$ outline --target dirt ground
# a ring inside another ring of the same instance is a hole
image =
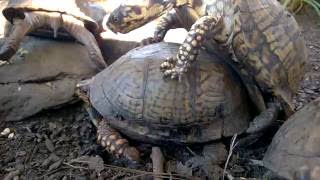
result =
[[[89,120],[80,103],[76,103],[68,107],[44,112],[21,122],[9,123],[0,122],[0,131],[7,127],[14,130],[15,136],[11,139],[5,136],[0,136],[0,179],[80,179],[121,179],[125,178],[132,179],[147,179],[152,177],[152,164],[149,158],[150,150],[150,146],[139,144],[139,148],[144,152],[144,161],[143,166],[130,167],[125,160],[115,158],[111,155],[107,154],[101,147],[96,144],[95,129]],[[310,56],[310,63],[307,69],[308,71],[299,91],[296,100],[297,109],[299,109],[312,100],[319,96],[320,92],[320,19],[316,19],[316,14],[306,10],[302,15],[298,15],[297,19],[303,29],[303,33],[305,37]],[[261,165],[261,160],[266,149],[271,140],[270,134],[274,133],[281,123],[280,121],[260,142],[251,147],[244,149],[235,149],[227,168],[229,176],[237,177],[256,178],[264,178],[267,171]],[[196,179],[196,176],[203,178],[208,174],[214,174],[222,169],[217,169],[208,164],[205,169],[194,165],[192,168],[181,163],[189,157],[197,153],[197,149],[184,147],[175,148],[174,155],[172,149],[168,148],[164,153],[166,158],[171,160],[166,164],[166,170],[173,172],[160,175],[160,176],[175,179]],[[175,175],[174,172],[184,174],[183,176]],[[191,173],[191,169],[195,170],[194,174]]]

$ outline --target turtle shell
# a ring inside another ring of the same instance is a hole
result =
[[[6,19],[12,23],[14,18],[18,18],[22,19],[26,17],[25,16],[24,12],[38,11],[53,12],[58,12],[58,13],[70,15],[84,22],[85,27],[91,32],[97,32],[97,31],[99,27],[97,23],[89,17],[82,12],[80,10],[78,6],[77,5],[75,0],[10,0],[7,6],[2,12]]]
[[[238,61],[245,67],[246,73],[253,77],[263,94],[267,96],[276,96],[283,106],[288,116],[294,112],[293,98],[305,73],[305,67],[307,60],[307,49],[299,27],[293,16],[280,5],[277,1],[265,0],[258,1],[252,0],[241,0],[238,5],[241,12],[235,15],[235,19],[234,36],[232,42],[233,51]]]
[[[271,144],[268,148],[263,160],[265,166],[278,174],[289,179],[293,179],[294,172],[298,171],[302,166],[308,166],[311,171],[315,171],[319,170],[320,166],[320,145],[320,132],[320,97],[314,101],[310,103],[300,110],[291,116],[282,126],[278,131],[274,137]],[[315,177],[316,180],[320,177]]]
[[[181,82],[163,79],[162,73],[159,67],[166,57],[174,57],[179,48],[178,44],[159,43],[135,49],[130,51],[119,59],[109,67],[94,77],[89,85],[89,97],[93,106],[110,124],[114,128],[131,138],[141,141],[152,142],[156,143],[161,141],[180,143],[200,143],[218,139],[234,135],[236,133],[241,133],[247,129],[250,118],[248,101],[248,97],[238,77],[222,60],[214,56],[209,55],[203,51],[199,54],[199,61],[195,62],[188,74],[181,79]]]

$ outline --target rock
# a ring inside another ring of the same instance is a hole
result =
[[[39,111],[64,104],[74,100],[74,90],[77,82],[90,77],[97,73],[97,70],[92,62],[91,62],[85,47],[79,44],[68,42],[55,41],[30,37],[26,37],[18,53],[10,59],[11,64],[0,66],[0,120],[11,121],[20,120],[29,116],[33,115]]]
[[[72,41],[66,42],[44,39],[40,39],[36,37],[25,37],[21,47],[16,55],[11,58],[11,64],[4,64],[0,63],[0,121],[14,121],[21,120],[37,113],[43,110],[67,104],[77,99],[74,95],[75,84],[80,80],[89,78],[96,74],[97,70],[91,62],[86,49],[82,46]],[[104,37],[104,39],[99,39],[98,42],[101,48],[102,53],[109,64],[113,62],[128,51],[138,46],[138,42],[123,41],[112,38]],[[105,14],[100,8],[98,12],[96,7],[91,4],[88,8],[89,14],[95,17],[95,20],[101,21]],[[6,25],[10,25],[0,13],[0,38],[4,37],[4,32],[6,28],[10,31]],[[0,12],[6,5],[8,1],[0,1]],[[3,39],[0,39],[0,48],[3,43]],[[79,0],[81,5],[81,3],[86,4]]]
[[[74,95],[76,83],[81,80],[89,78],[98,72],[93,63],[91,62],[85,47],[77,43],[71,41],[67,42],[45,39],[41,39],[36,37],[30,37],[26,36],[21,47],[16,54],[10,60],[10,64],[0,66],[0,120],[9,121],[14,121],[21,120],[37,113],[43,110],[67,104],[77,99]],[[101,42],[102,53],[109,63],[111,63],[130,50],[138,46],[138,42],[122,41],[115,39],[103,39]],[[0,47],[4,40],[0,39]]]

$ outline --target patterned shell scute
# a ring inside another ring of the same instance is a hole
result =
[[[220,138],[223,136],[231,136],[235,133],[240,133],[244,131],[248,125],[249,116],[247,100],[246,94],[234,73],[224,64],[218,59],[203,52],[199,56],[199,62],[195,63],[194,68],[179,82],[172,80],[163,80],[159,67],[165,58],[169,56],[174,56],[179,46],[175,44],[160,43],[133,50],[119,59],[106,70],[98,74],[90,85],[90,100],[94,107],[109,121],[112,126],[128,136],[135,138],[139,140],[167,141],[192,143],[193,142],[204,142]]]
[[[257,1],[253,0],[242,0],[238,5],[241,12],[235,15],[235,35],[233,41],[233,47],[236,57],[245,65],[247,70],[254,76],[260,87],[265,92],[272,93],[279,97],[284,102],[291,106],[292,99],[305,72],[305,66],[307,59],[307,51],[304,41],[297,23],[293,17],[277,2],[270,0]]]
[[[319,134],[320,128],[320,97],[314,101],[310,103],[300,110],[291,116],[282,126],[278,131],[274,137],[271,144],[268,149],[263,160],[266,167],[286,178],[291,179],[294,171],[299,170],[300,167],[307,165],[312,172],[313,168],[320,167],[320,132]]]
[[[9,0],[9,2],[7,6],[2,12],[8,21],[12,22],[13,18],[17,17],[20,18],[24,18],[24,12],[33,11],[57,12],[58,12],[62,14],[67,14],[73,16],[78,19],[84,22],[85,26],[89,31],[93,32],[97,30],[98,26],[96,22],[82,12],[80,10],[77,6],[76,1],[77,0]]]

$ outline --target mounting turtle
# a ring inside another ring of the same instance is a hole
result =
[[[249,124],[254,116],[250,107],[250,100],[237,74],[218,57],[209,55],[202,50],[199,55],[199,59],[180,83],[176,81],[167,81],[162,78],[160,69],[158,67],[166,56],[174,56],[179,46],[171,43],[160,43],[133,49],[90,80],[83,81],[78,85],[79,89],[78,94],[84,101],[90,116],[98,128],[98,141],[107,151],[119,156],[123,156],[133,161],[139,161],[139,150],[129,145],[128,141],[121,136],[121,134],[138,141],[156,144],[185,144],[204,143],[239,134],[256,127]],[[255,121],[267,118],[274,118],[273,111],[255,117]]]
[[[167,31],[172,28],[182,27],[189,30],[184,42],[180,47],[176,57],[167,58],[160,66],[165,76],[181,79],[181,76],[190,69],[192,62],[196,61],[200,49],[205,48],[210,52],[216,52],[216,44],[220,47],[220,54],[223,52],[232,54],[232,59],[228,61],[241,76],[254,103],[262,111],[271,107],[268,104],[276,103],[281,104],[280,108],[284,110],[287,117],[294,112],[294,106],[292,100],[304,75],[307,58],[307,52],[305,43],[298,25],[293,16],[282,7],[277,0],[202,0],[151,0],[133,1],[127,0],[111,13],[107,22],[107,26],[114,32],[126,33],[139,27],[164,14],[157,27],[154,36],[142,42],[145,44],[159,42],[163,40]]]
[[[5,17],[13,26],[11,30],[5,33],[8,36],[4,44],[0,50],[0,60],[8,61],[15,53],[18,50],[20,43],[25,35],[29,33],[34,33],[39,36],[46,36],[50,33],[56,38],[66,38],[71,35],[74,38],[86,46],[89,52],[91,60],[95,63],[100,70],[104,69],[106,65],[100,50],[97,44],[94,34],[96,34],[99,26],[89,17],[80,11],[76,4],[75,0],[68,0],[59,2],[50,0],[11,0],[7,6],[2,12]]]
[[[264,157],[263,162],[265,166],[279,175],[292,180],[294,176],[299,177],[304,176],[304,179],[319,179],[320,175],[320,145],[319,147],[320,139],[320,98],[318,98],[294,114],[283,124],[274,137]],[[293,173],[298,172],[298,175]]]

